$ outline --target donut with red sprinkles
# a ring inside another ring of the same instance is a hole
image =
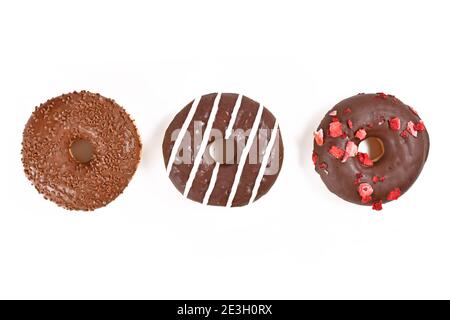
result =
[[[313,157],[315,168],[326,186],[330,191],[346,201],[360,205],[371,206],[374,210],[379,211],[383,209],[383,205],[401,198],[410,188],[418,178],[428,158],[430,143],[429,137],[425,124],[415,109],[405,104],[392,95],[381,93],[374,94],[359,94],[344,100],[336,105],[327,113],[314,134],[314,146]],[[372,154],[372,150],[364,150],[361,144],[365,141],[378,144],[378,154]],[[325,171],[323,163],[327,163]],[[329,133],[323,136],[323,132]]]

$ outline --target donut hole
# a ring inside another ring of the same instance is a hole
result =
[[[94,152],[92,144],[86,140],[82,139],[78,139],[80,140],[75,140],[71,145],[69,150],[71,155],[73,159],[79,163],[85,164],[91,161],[93,157]]]
[[[385,151],[383,142],[381,139],[374,137],[370,137],[360,142],[358,149],[359,152],[368,154],[369,158],[374,162],[376,162],[380,160],[383,156]]]
[[[209,147],[209,154],[213,161],[222,165],[228,165],[237,164],[237,154],[236,149],[237,151],[236,143],[235,139],[219,139],[213,142]]]

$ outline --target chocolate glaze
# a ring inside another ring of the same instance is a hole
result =
[[[265,147],[258,148],[259,158],[257,163],[251,164],[248,156],[245,160],[245,166],[232,205],[234,207],[243,206],[249,204],[258,174],[261,168],[261,161],[265,152]],[[221,206],[226,206],[238,169],[238,164],[220,164],[216,182],[208,201],[208,205]],[[196,173],[194,181],[187,197],[194,201],[203,203],[205,196],[210,185],[216,163],[205,161],[206,157],[204,155]],[[221,94],[218,112],[213,123],[213,128],[220,131],[224,137],[230,122],[235,105],[238,99],[238,94]],[[277,134],[276,142],[272,151],[268,166],[274,161],[279,161],[279,169],[277,173],[272,175],[264,175],[257,193],[256,200],[260,198],[269,191],[277,179],[283,162],[284,151],[281,134]],[[233,129],[250,130],[253,126],[260,104],[244,96],[241,105],[234,124]],[[167,129],[163,144],[163,153],[166,167],[167,167],[175,143],[172,136],[174,131],[182,127],[194,102],[191,102],[177,115]],[[187,130],[190,136],[194,136],[194,121],[201,121],[203,125],[203,135],[209,119],[217,93],[202,96],[194,116]],[[169,176],[174,185],[183,194],[193,167],[195,155],[193,152],[189,163],[174,164]],[[275,117],[264,107],[258,129],[273,129],[276,122]],[[209,136],[208,146],[215,141],[215,137]],[[199,149],[194,144],[191,138],[191,150]],[[251,142],[253,147],[258,143],[257,137]],[[248,143],[248,137],[244,140]],[[267,141],[271,138],[269,134]]]
[[[48,101],[35,109],[24,130],[22,157],[25,173],[38,191],[46,198],[67,209],[89,211],[105,206],[122,193],[127,186],[135,172],[140,161],[141,143],[136,127],[125,110],[113,101],[96,94],[84,92],[67,94]],[[72,143],[78,140],[85,140],[93,146],[93,158],[87,163],[79,163],[70,154],[69,150]]]
[[[359,183],[369,183],[373,189],[372,200],[364,205],[370,205],[380,201],[384,203],[389,202],[388,196],[391,191],[400,188],[402,195],[409,189],[419,176],[427,159],[429,151],[429,136],[426,130],[418,132],[418,136],[414,137],[406,131],[408,122],[418,123],[421,119],[414,110],[393,96],[382,94],[360,94],[342,101],[329,111],[317,129],[323,129],[324,135],[324,143],[321,147],[315,141],[314,146],[314,154],[317,160],[315,168],[330,191],[347,201],[358,204],[363,204],[358,189]],[[366,139],[370,137],[379,138],[384,144],[384,156],[371,167],[364,166],[356,157],[351,157],[344,163],[331,155],[328,151],[333,145],[345,150],[347,141],[352,141],[358,145],[362,141],[355,137],[355,132],[363,127],[367,133]],[[335,138],[331,137],[327,133],[334,111],[338,112],[336,116],[342,124],[343,131],[347,136]],[[399,117],[401,124],[400,130],[396,131],[389,126],[389,119]],[[374,182],[374,177],[383,177],[383,181]],[[348,120],[352,121],[353,129],[348,128]]]

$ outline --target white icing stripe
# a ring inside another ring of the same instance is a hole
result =
[[[171,155],[167,166],[167,175],[170,175],[174,163],[180,147],[185,135],[192,120],[195,114],[201,99],[201,97],[200,97],[196,99],[195,99],[191,108],[181,128],[178,136],[172,149]]]
[[[234,126],[239,112],[242,104],[243,95],[239,95],[233,110],[225,135],[225,140],[229,139],[233,133]],[[209,202],[212,193],[215,187],[220,167],[220,163],[217,162],[213,171],[208,189],[205,195],[203,202],[206,206]],[[223,142],[226,143],[226,141]]]
[[[221,99],[221,93],[218,93],[215,99],[209,119],[205,130],[200,148],[194,162],[190,175],[185,187],[184,196],[187,197],[191,189],[203,157],[208,144],[215,119],[219,108],[219,104]]]
[[[264,107],[261,103],[257,114],[249,137],[240,159],[238,168],[229,198],[228,199],[227,207],[231,207],[235,197],[243,171],[247,158],[249,154],[255,138],[257,134],[264,109]]]
[[[265,174],[270,157],[273,151],[274,146],[277,138],[279,128],[279,124],[277,120],[274,127],[274,128],[272,132],[271,138],[265,152],[264,156],[259,173],[256,179],[255,184],[249,204],[253,203],[257,197],[262,180]]]
[[[205,205],[209,204],[209,200],[213,191],[214,190],[218,175],[220,167],[220,164],[221,163],[217,162],[213,171],[209,186],[204,198],[203,203]]]
[[[239,95],[233,110],[228,127],[225,134],[225,138],[226,140],[230,138],[233,133],[234,126],[239,112],[242,104],[243,97],[242,93],[241,95]]]

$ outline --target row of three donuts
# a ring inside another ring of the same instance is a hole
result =
[[[64,95],[50,100],[36,108],[25,129],[23,143],[23,162],[26,174],[38,191],[47,198],[67,209],[90,211],[107,205],[122,193],[132,178],[139,164],[142,145],[135,125],[125,110],[112,100],[87,92],[81,92]],[[242,95],[216,93],[203,96],[189,103],[174,119],[167,129],[163,144],[163,154],[168,174],[174,185],[185,197],[198,202],[211,205],[233,207],[243,206],[253,202],[267,193],[276,181],[283,163],[284,150],[278,122],[271,112],[262,105]],[[409,115],[404,112],[406,106],[391,96],[379,100],[373,99],[381,95],[359,95],[338,104],[323,121],[315,136],[315,148],[313,158],[317,170],[330,190],[346,200],[359,203],[355,198],[363,188],[372,188],[372,194],[362,204],[379,203],[385,192],[381,186],[373,196],[373,187],[363,180],[369,176],[380,176],[384,182],[386,177],[395,176],[396,169],[389,165],[380,165],[376,175],[365,167],[361,169],[359,185],[347,192],[348,183],[340,184],[335,182],[342,178],[352,176],[361,154],[354,150],[364,138],[352,131],[353,125],[367,128],[369,136],[378,136],[389,141],[394,138],[384,135],[380,120],[376,131],[370,124],[374,122],[363,115],[372,114],[390,116],[394,114],[391,104],[395,104],[399,120],[406,123]],[[418,162],[420,147],[428,154],[428,136],[422,135],[423,141],[414,145],[413,159],[399,159],[415,162],[420,172],[427,157],[422,158],[422,165]],[[346,122],[348,131],[342,127],[342,121]],[[386,150],[389,159],[390,147],[388,143]],[[328,128],[325,138],[323,127]],[[408,186],[400,185],[405,192]],[[410,185],[416,179],[409,178]],[[388,167],[392,172],[385,172]]]

